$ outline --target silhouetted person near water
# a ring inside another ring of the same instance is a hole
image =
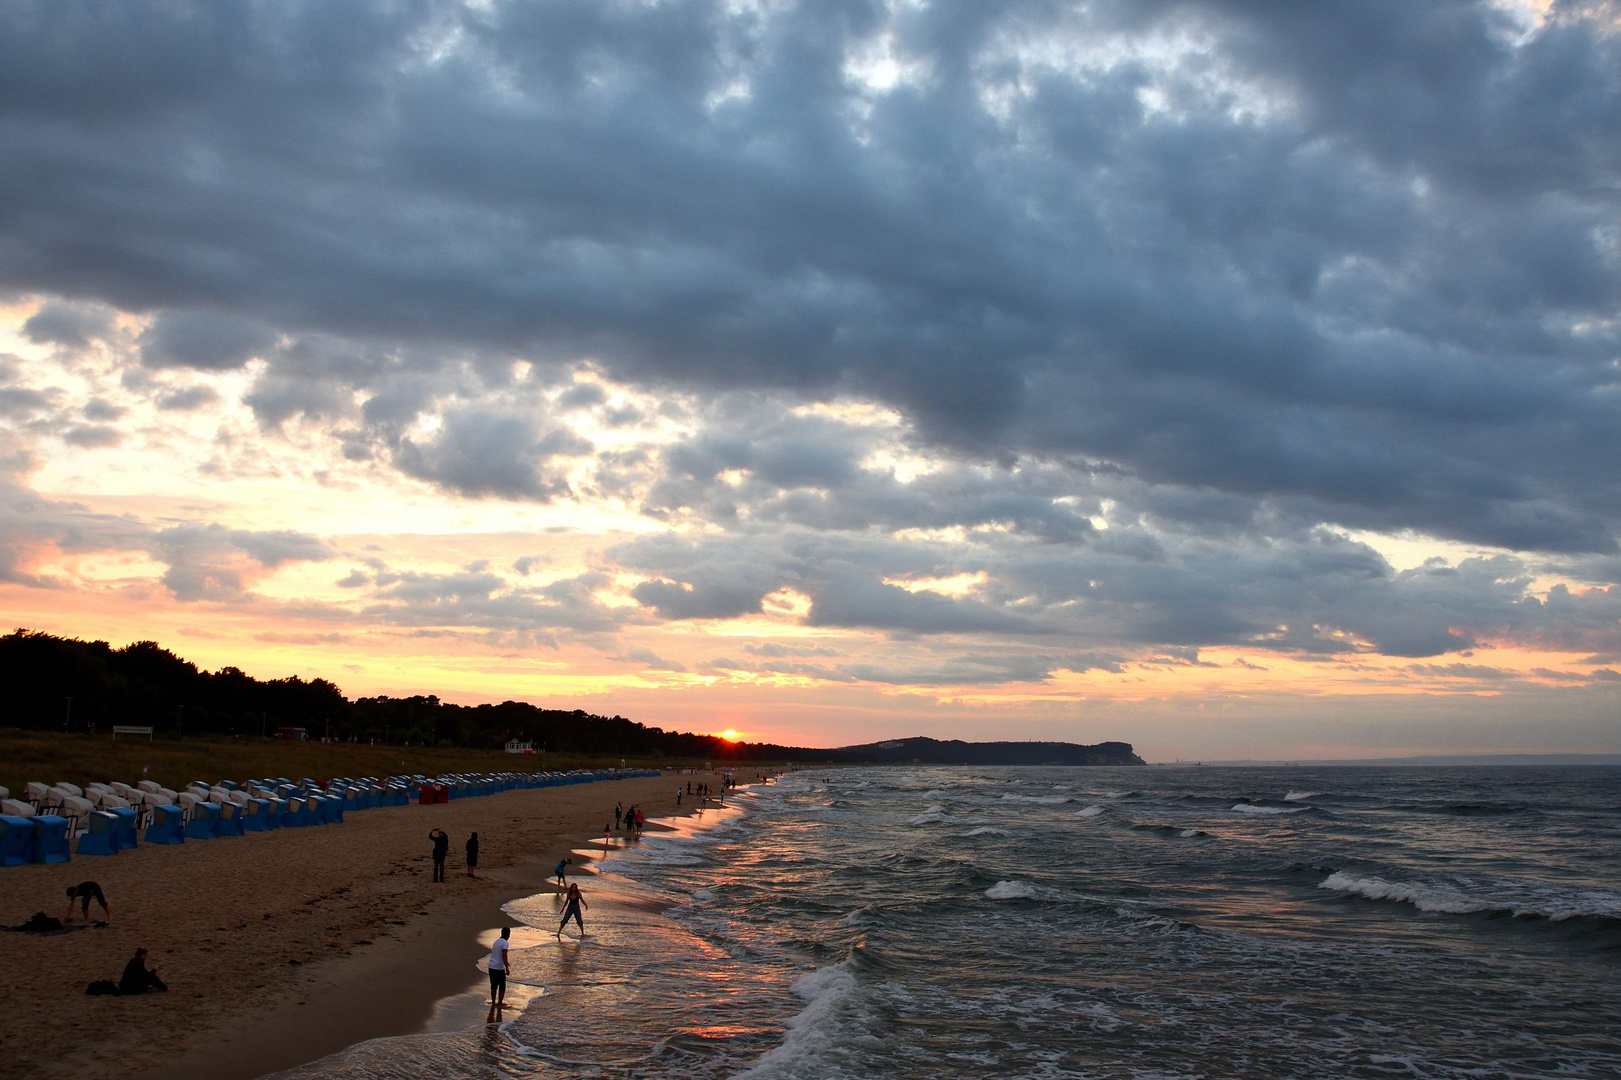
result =
[[[479,847],[478,834],[474,831],[465,845],[467,872],[469,877],[476,877],[475,871],[478,863]]]
[[[572,860],[568,858],[564,858],[558,863],[554,869],[554,874],[559,886],[567,884],[566,879],[566,869],[570,865]]]
[[[556,935],[560,940],[562,931],[571,917],[575,920],[582,938],[586,935],[581,917],[581,910],[582,904],[587,910],[590,906],[585,902],[577,884],[569,884],[567,898],[561,922]]]
[[[448,853],[449,840],[447,834],[442,830],[437,828],[430,831],[429,837],[433,844],[432,854],[433,866],[433,881],[442,883],[445,879],[445,863]]]

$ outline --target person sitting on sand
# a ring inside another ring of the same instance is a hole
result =
[[[449,840],[447,835],[443,830],[435,828],[428,835],[433,844],[432,852],[433,868],[433,881],[442,883],[445,879],[445,863],[448,853]]]
[[[509,948],[510,928],[503,927],[499,938],[493,943],[488,962],[488,972],[491,990],[491,1006],[486,1023],[494,1023],[498,1021],[504,1004],[507,970],[507,958]]]
[[[69,901],[67,918],[63,921],[70,924],[73,920],[73,911],[76,900],[81,902],[85,922],[90,923],[89,908],[93,899],[102,907],[106,921],[110,921],[110,908],[98,883],[93,881],[87,881],[75,886],[67,887],[66,894]]]
[[[556,935],[560,940],[562,931],[571,917],[575,920],[582,938],[586,935],[581,917],[581,906],[589,910],[589,905],[584,901],[578,884],[570,884],[568,888],[567,897],[562,919]]]
[[[567,884],[566,877],[566,869],[571,863],[571,859],[565,858],[558,863],[554,869],[554,873],[558,885],[562,886]]]
[[[474,831],[465,845],[467,873],[469,877],[477,878],[475,871],[478,863],[479,847],[478,834]]]
[[[145,948],[138,948],[133,957],[126,965],[118,985],[120,995],[139,995],[150,989],[167,992],[168,988],[158,976],[155,968],[150,970],[145,966],[148,952]]]

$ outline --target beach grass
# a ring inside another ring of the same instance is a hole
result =
[[[619,766],[621,758],[560,754],[515,755],[487,750],[299,742],[244,736],[157,737],[72,734],[0,728],[0,784],[19,794],[27,781],[85,783],[118,781],[133,784],[144,778],[177,790],[190,781],[268,777],[311,778],[422,773],[430,776],[450,772],[546,771]],[[666,759],[624,758],[627,766],[682,767],[692,763]]]

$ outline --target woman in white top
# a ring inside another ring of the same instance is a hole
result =
[[[504,1005],[510,932],[510,928],[503,927],[499,938],[493,943],[488,962],[488,971],[491,989],[491,1006],[486,1023],[497,1023],[500,1019],[500,1014]]]

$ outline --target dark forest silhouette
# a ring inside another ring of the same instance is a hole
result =
[[[322,678],[259,680],[232,666],[209,673],[150,640],[123,647],[21,629],[0,638],[0,677],[8,689],[7,727],[76,732],[109,731],[113,724],[151,726],[158,735],[274,735],[279,727],[305,727],[310,737],[423,746],[499,749],[511,738],[534,742],[536,749],[579,755],[624,755],[706,759],[851,762],[864,761],[921,761],[927,763],[1028,764],[1141,764],[1129,744],[969,743],[914,739],[835,750],[727,741],[714,736],[662,730],[621,717],[543,708],[517,701],[463,707],[432,696],[347,698],[337,685]]]

